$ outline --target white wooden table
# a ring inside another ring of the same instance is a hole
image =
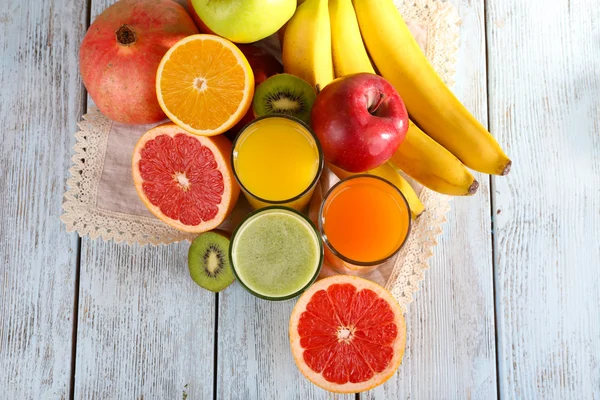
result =
[[[453,0],[463,18],[456,93],[497,138],[515,162],[508,178],[477,177],[482,185],[476,197],[456,199],[422,287],[407,312],[408,340],[403,366],[391,381],[357,399],[600,399],[600,24],[600,6],[597,0]],[[272,303],[255,299],[235,285],[218,296],[202,290],[189,279],[186,267],[187,244],[164,247],[128,247],[67,234],[59,219],[77,121],[87,108],[86,94],[78,74],[78,46],[91,20],[113,0],[0,0],[0,366],[0,399],[317,399],[333,397],[306,381],[297,370],[288,348],[287,323],[293,303]]]

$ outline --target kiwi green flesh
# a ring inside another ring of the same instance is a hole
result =
[[[188,255],[188,265],[191,277],[198,285],[206,289],[215,292],[219,292],[229,286],[235,279],[229,258],[229,248],[230,242],[228,238],[222,234],[217,232],[206,232],[197,237],[191,244]]]
[[[283,73],[272,76],[259,85],[256,89],[253,101],[253,108],[254,112],[257,117],[274,114],[283,114],[292,116],[297,118],[310,125],[310,116],[312,107],[316,97],[316,92],[307,82],[293,75]]]

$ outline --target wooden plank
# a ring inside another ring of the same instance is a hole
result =
[[[180,398],[209,399],[213,397],[215,295],[199,287],[190,279],[187,267],[188,243],[156,247],[128,246],[84,238],[82,242],[81,269],[75,381],[75,398],[96,398],[119,399],[147,398],[170,399]],[[111,3],[115,0],[92,0],[92,19]]]
[[[598,242],[600,223],[600,109],[598,101],[600,90],[600,33],[597,22],[600,18],[600,9],[596,0],[551,2],[540,0],[488,0],[487,26],[488,30],[491,128],[514,160],[513,169],[508,177],[495,179],[494,202],[495,228],[496,300],[498,327],[500,395],[504,398],[600,399],[600,246]]]
[[[368,399],[496,399],[496,372],[490,207],[489,180],[486,175],[475,174],[481,185],[477,194],[471,198],[458,197],[453,200],[447,223],[441,236],[420,291],[415,294],[415,302],[406,310],[407,334],[407,347],[403,363],[395,376],[385,384],[360,397]],[[487,119],[486,86],[486,66],[484,26],[484,0],[452,0],[461,18],[461,42],[458,59],[455,93],[485,126]]]
[[[3,1],[0,11],[0,127],[0,223],[2,234],[0,243],[0,397],[10,399],[68,398],[70,387],[72,340],[77,244],[77,235],[67,233],[59,219],[77,121],[82,109],[83,99],[77,64],[77,49],[84,32],[86,7],[68,0],[28,1]]]
[[[187,244],[153,247],[128,246],[95,240],[83,239],[82,248],[75,386],[75,398],[130,399],[146,398],[169,399],[181,398],[186,394],[192,399],[211,399],[213,394],[214,304],[215,295],[197,286],[191,279],[187,270]]]
[[[353,400],[354,395],[342,396],[335,396],[314,385],[304,378],[297,368],[290,350],[288,331],[289,318],[296,300],[280,302],[271,302],[254,297],[243,289],[236,281],[231,287],[219,294],[218,340],[217,399],[325,399],[329,398]]]

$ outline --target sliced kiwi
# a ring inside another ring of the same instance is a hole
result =
[[[229,257],[229,249],[230,241],[226,234],[218,231],[204,232],[192,242],[188,255],[188,264],[191,277],[199,286],[214,292],[218,292],[229,286],[235,280]]]
[[[253,101],[253,108],[254,112],[257,117],[273,114],[283,114],[293,116],[310,125],[310,120],[311,110],[316,97],[316,93],[309,83],[300,78],[290,74],[282,73],[270,77],[263,82],[256,88]]]

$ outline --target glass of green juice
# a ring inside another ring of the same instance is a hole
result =
[[[324,254],[324,249],[319,232],[312,222],[304,215],[292,208],[280,206],[271,206],[256,211],[248,215],[233,233],[230,248],[230,258],[234,273],[238,281],[248,292],[262,299],[277,301],[294,298],[307,289],[317,278],[321,270]]]

